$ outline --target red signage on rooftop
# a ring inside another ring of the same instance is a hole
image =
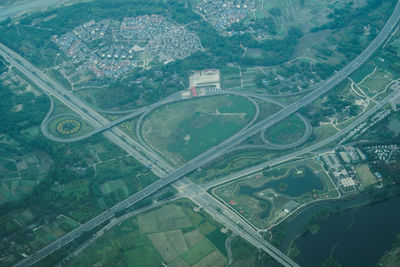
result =
[[[190,89],[192,96],[197,96],[197,92],[195,87],[193,85]]]

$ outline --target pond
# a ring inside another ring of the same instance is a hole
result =
[[[322,190],[324,186],[320,178],[309,168],[305,166],[295,168],[291,169],[289,175],[281,179],[269,181],[265,183],[259,187],[254,187],[247,185],[241,185],[239,189],[239,194],[243,194],[251,196],[268,188],[270,188],[279,193],[281,193],[290,197],[298,197],[306,193],[311,192],[314,190]],[[302,174],[298,174],[299,171]]]

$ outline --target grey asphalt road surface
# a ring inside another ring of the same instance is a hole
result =
[[[275,124],[292,114],[302,107],[310,103],[334,87],[354,71],[370,57],[383,42],[393,29],[397,23],[400,16],[400,2],[398,2],[392,15],[380,33],[363,52],[345,67],[323,83],[320,87],[304,97],[271,116],[270,118],[244,130],[211,149],[170,173],[165,177],[152,184],[109,209],[103,213],[78,227],[52,243],[19,262],[16,266],[28,266],[33,264],[58,249],[60,244],[65,245],[73,240],[85,231],[89,230],[107,220],[113,217],[115,212],[123,210],[154,193],[167,185],[172,183],[183,177],[187,174],[222,155],[232,147],[265,128]],[[15,54],[9,55],[10,51],[4,45],[0,45],[0,54],[6,57],[12,57],[16,56]],[[293,263],[285,256],[280,259],[290,266],[297,266],[297,264]],[[263,243],[258,246],[265,246],[264,241],[261,237],[254,236],[255,232],[251,232],[244,235],[251,236],[255,239],[261,238]],[[273,255],[273,248],[264,247],[265,250],[270,250]],[[215,216],[222,216],[216,209]],[[96,121],[97,127],[101,127],[101,123]],[[230,227],[241,228],[237,224]],[[88,115],[77,113],[83,117]],[[279,249],[274,255],[279,255]],[[210,212],[212,212],[212,207],[210,206]],[[236,229],[239,232],[244,230]]]

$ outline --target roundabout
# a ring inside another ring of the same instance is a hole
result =
[[[81,122],[75,119],[65,119],[67,120],[63,120],[56,125],[56,131],[60,134],[65,135],[69,135],[73,134],[77,132],[81,129]]]

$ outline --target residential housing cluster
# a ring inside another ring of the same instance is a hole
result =
[[[400,153],[400,149],[399,145],[395,144],[383,144],[381,145],[377,145],[369,146],[365,148],[367,152],[374,156],[372,162],[375,163],[379,163],[377,162],[389,164],[392,163],[396,163],[398,157]]]
[[[200,13],[206,20],[214,26],[217,30],[222,31],[230,27],[234,23],[239,22],[245,18],[250,12],[250,11],[255,9],[256,4],[256,0],[202,0],[196,7],[196,11]]]
[[[178,59],[183,59],[202,48],[200,40],[196,34],[187,30],[182,26],[175,25],[160,15],[143,15],[143,16],[123,18],[122,22],[107,20],[96,22],[92,20],[61,36],[53,36],[52,40],[56,43],[61,50],[79,66],[78,69],[91,71],[99,77],[116,77],[136,67],[145,67],[156,57],[161,62],[166,63]]]

